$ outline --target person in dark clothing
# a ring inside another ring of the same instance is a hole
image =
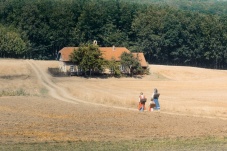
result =
[[[158,91],[155,87],[154,91],[153,96],[152,94],[151,101],[149,111],[156,110],[160,110],[160,106],[159,102],[158,98],[159,100],[160,93],[158,93]]]

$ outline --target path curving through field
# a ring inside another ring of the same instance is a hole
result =
[[[50,80],[48,73],[42,70],[36,62],[35,60],[26,60],[27,62],[31,67],[35,73],[38,79],[49,91],[50,96],[58,100],[70,103],[77,105],[81,103],[93,105],[96,105],[106,107],[119,109],[133,111],[139,111],[135,108],[129,108],[125,107],[113,106],[102,104],[90,102],[76,98],[77,97],[73,96],[62,87],[59,86]],[[159,114],[164,114],[182,116],[201,117],[205,118],[218,119],[227,120],[227,118],[223,117],[212,116],[196,115],[187,114],[181,113],[170,112],[164,111],[160,111]]]
[[[26,60],[27,62],[31,67],[35,73],[39,81],[48,89],[50,96],[51,96],[56,99],[66,102],[76,104],[78,104],[79,101],[71,96],[62,88],[53,83],[48,77],[46,73],[41,70],[36,64],[35,61],[31,60]]]
[[[130,110],[137,111],[137,109],[129,108],[124,107],[110,106],[103,104],[94,103],[85,101],[80,99],[78,99],[74,97],[70,94],[63,88],[57,85],[51,81],[48,77],[48,73],[44,72],[36,63],[34,60],[26,60],[27,62],[31,67],[35,73],[38,79],[49,91],[50,96],[61,101],[62,101],[74,104],[84,103],[93,105],[97,105],[107,107],[115,108],[119,109]]]

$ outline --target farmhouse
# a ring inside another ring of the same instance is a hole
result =
[[[59,67],[61,71],[66,72],[78,72],[78,68],[77,65],[76,65],[70,61],[70,55],[73,51],[78,49],[78,47],[63,47],[58,53],[57,59],[59,60]],[[130,53],[130,52],[127,48],[123,47],[118,47],[112,46],[114,47],[99,47],[100,50],[104,59],[106,60],[110,60],[114,58],[116,61],[120,61],[120,57],[123,52]],[[148,66],[143,53],[132,53],[134,57],[138,58],[141,65],[145,70],[147,67]]]

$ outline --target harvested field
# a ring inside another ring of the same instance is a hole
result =
[[[47,67],[57,67],[59,62],[53,61],[16,60],[0,59],[0,93],[3,91],[16,91],[23,88],[23,93],[12,96],[5,94],[0,95],[0,143],[3,149],[8,148],[7,144],[30,143],[73,142],[110,142],[140,141],[173,140],[181,142],[185,140],[206,139],[219,140],[210,145],[205,145],[211,148],[218,145],[217,150],[222,150],[227,147],[227,75],[227,71],[221,70],[214,70],[190,67],[163,66],[159,65],[150,65],[151,75],[145,76],[141,78],[109,78],[105,79],[99,78],[63,77],[51,77],[47,72]],[[138,95],[142,91],[149,99],[155,87],[161,94],[160,98],[161,112],[141,112],[137,111]],[[144,150],[150,150],[144,146]],[[133,150],[140,150],[135,147]],[[165,150],[165,146],[160,148]]]

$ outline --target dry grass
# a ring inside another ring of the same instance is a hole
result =
[[[150,100],[154,88],[158,88],[159,92],[161,93],[160,100],[162,111],[171,112],[190,114],[209,116],[214,116],[227,117],[227,110],[226,112],[227,104],[226,102],[227,98],[227,85],[226,87],[227,79],[226,77],[227,71],[221,70],[214,70],[190,67],[165,66],[155,65],[150,65],[151,75],[143,77],[142,79],[126,78],[117,79],[119,78],[99,79],[92,78],[90,79],[86,79],[78,77],[58,78],[54,79],[55,83],[64,87],[76,97],[89,101],[128,107],[136,107],[137,105],[139,92],[143,92]]]
[[[1,117],[0,124],[0,143],[35,142],[76,142],[71,144],[76,147],[79,141],[83,145],[87,145],[94,141],[99,142],[87,148],[89,150],[96,145],[99,146],[102,141],[107,143],[111,142],[114,146],[113,150],[124,150],[129,146],[133,146],[132,150],[139,150],[142,143],[145,150],[149,150],[149,147],[154,147],[152,142],[159,140],[164,141],[164,144],[160,142],[161,149],[165,148],[165,139],[180,139],[175,142],[171,141],[166,144],[166,149],[173,145],[178,145],[183,144],[188,145],[187,142],[193,142],[197,138],[201,138],[201,144],[207,141],[202,139],[211,136],[211,142],[215,140],[213,147],[219,143],[226,145],[227,131],[226,126],[227,110],[227,94],[226,77],[227,71],[217,70],[211,70],[199,68],[151,65],[151,75],[145,76],[141,79],[137,78],[110,78],[106,79],[94,78],[89,79],[78,77],[52,77],[48,74],[48,78],[58,86],[63,87],[75,97],[90,103],[83,103],[79,102],[74,104],[58,99],[48,97],[48,89],[41,84],[31,67],[25,60],[16,60],[2,59],[0,62],[0,93],[3,90],[14,91],[22,89],[30,95],[20,96],[4,96],[0,97],[0,113]],[[126,110],[111,108],[111,106],[120,106],[137,110],[138,96],[141,91],[149,98],[152,93],[154,88],[158,88],[161,94],[160,98],[161,112],[138,112],[131,110]],[[58,67],[58,61],[32,61],[46,73],[48,67]],[[122,145],[125,149],[117,148],[113,141],[123,142]],[[110,106],[109,108],[98,105],[91,104],[96,102]],[[7,65],[10,70],[5,69],[5,65]],[[133,140],[139,140],[135,144]],[[189,141],[183,143],[187,138]],[[81,150],[87,150],[82,147]],[[202,118],[205,116],[210,118]],[[124,146],[128,142],[128,146]],[[183,114],[188,116],[181,116]],[[145,142],[142,140],[149,140]],[[46,84],[52,85],[47,82]],[[106,149],[105,147],[100,149]]]
[[[161,93],[160,100],[162,111],[208,116],[227,117],[227,110],[226,112],[227,104],[226,102],[227,98],[227,76],[226,78],[227,71],[221,70],[216,70],[188,67],[170,66],[150,65],[151,74],[140,79],[136,78],[106,78],[108,79],[92,78],[88,79],[79,77],[62,77],[54,78],[49,75],[49,78],[58,85],[66,89],[77,98],[91,102],[117,106],[121,106],[135,108],[137,107],[139,93],[143,92],[147,97],[149,101],[154,88],[158,88],[159,92]],[[0,74],[0,92],[7,91],[15,92],[22,89],[26,94],[33,95],[45,95],[49,92],[42,86],[41,86],[28,64],[23,60],[11,60],[1,59]],[[35,61],[43,71],[47,72],[48,67],[58,67],[58,61]]]
[[[1,84],[0,91],[0,96],[10,96],[29,95],[40,95],[43,88],[39,83],[32,70],[31,69],[24,60],[6,59],[0,59],[0,86]]]

